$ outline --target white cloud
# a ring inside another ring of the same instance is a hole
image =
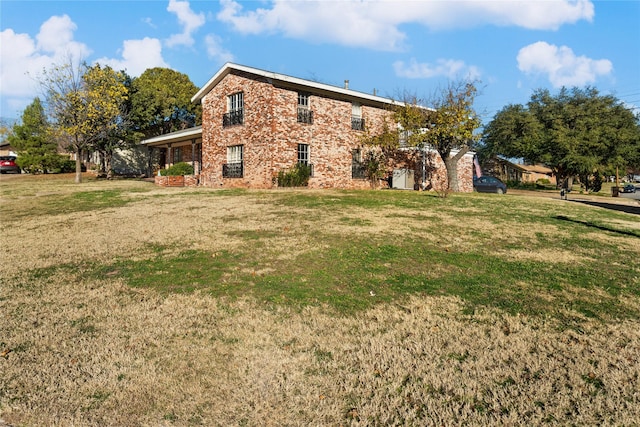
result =
[[[243,6],[251,3],[241,3],[235,0],[221,0],[221,10],[216,17],[221,21],[230,24],[236,31],[246,34],[281,33],[289,37],[315,42],[325,42],[383,50],[399,50],[403,47],[406,36],[398,27],[407,24],[418,24],[434,30],[469,27],[486,24],[547,30],[559,28],[563,24],[585,20],[592,21],[594,14],[593,4],[588,0],[502,1],[472,1],[448,2],[436,0],[410,1],[383,0],[379,1],[362,0],[334,1],[305,1],[273,0],[264,7],[259,7],[252,10],[244,10]]]
[[[413,57],[407,65],[402,61],[396,61],[393,65],[395,73],[398,77],[402,77],[414,79],[422,79],[438,77],[446,77],[453,80],[461,79],[468,80],[475,80],[480,78],[480,72],[478,67],[465,65],[464,61],[451,59],[438,59],[435,64],[425,63],[418,63]]]
[[[221,0],[222,9],[217,16],[220,21],[228,23],[237,31],[245,34],[282,33],[288,37],[316,42],[329,42],[353,46],[364,46],[384,50],[398,50],[406,37],[395,27],[396,21],[383,13],[389,3],[315,1],[309,2],[285,1],[275,1],[271,9],[260,8],[245,12],[241,4],[233,0]]]
[[[581,86],[594,83],[598,77],[611,74],[613,67],[611,61],[604,59],[595,60],[584,56],[576,56],[572,49],[566,46],[556,46],[540,41],[524,47],[519,52],[517,56],[518,67],[523,73],[546,76],[554,87],[571,86]]]
[[[146,38],[139,40],[127,40],[123,42],[122,59],[101,58],[94,61],[103,65],[107,65],[116,70],[126,70],[129,75],[136,77],[143,73],[147,68],[160,67],[169,67],[162,57],[162,46],[160,40],[153,38],[144,37]]]
[[[39,85],[37,81],[43,70],[51,68],[54,64],[75,63],[85,59],[92,51],[84,44],[74,40],[74,32],[77,28],[75,23],[66,15],[61,16],[53,16],[43,23],[35,39],[24,33],[17,34],[11,29],[5,29],[0,34],[0,82],[0,96],[3,100],[3,104],[8,105],[12,111],[2,111],[0,114],[13,116],[31,102],[38,95]]]
[[[209,58],[219,61],[221,63],[232,62],[234,58],[233,54],[221,47],[221,39],[217,36],[213,34],[206,35],[205,41],[207,48],[207,53]]]
[[[205,17],[203,13],[197,14],[193,12],[188,1],[174,0],[170,0],[166,11],[176,14],[179,22],[183,29],[182,33],[172,35],[166,40],[166,44],[168,47],[172,47],[180,45],[191,46],[194,44],[192,33],[205,24]]]

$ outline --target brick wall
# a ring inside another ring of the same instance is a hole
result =
[[[183,176],[155,176],[154,179],[156,185],[163,187],[194,187],[199,185],[199,175],[185,175]]]
[[[352,150],[362,145],[363,132],[351,129],[352,104],[350,100],[331,98],[310,92],[310,108],[313,112],[313,124],[297,123],[298,90],[276,86],[263,77],[233,71],[227,75],[203,98],[202,171],[200,181],[202,185],[213,187],[235,187],[272,188],[278,172],[291,167],[297,162],[297,144],[309,144],[310,162],[314,167],[314,174],[309,183],[310,188],[370,188],[368,180],[352,179]],[[243,145],[244,174],[242,178],[222,178],[222,166],[227,160],[227,146]],[[223,128],[222,119],[227,110],[227,96],[238,92],[243,92],[244,104],[244,123]],[[383,118],[390,115],[390,111],[370,105],[362,105],[362,117],[373,134],[382,128]],[[416,168],[416,152],[405,152],[398,154],[389,168],[400,167]],[[466,176],[467,166],[460,165],[459,172]]]

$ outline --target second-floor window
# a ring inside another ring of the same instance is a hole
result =
[[[227,97],[227,113],[223,117],[223,127],[241,124],[244,122],[244,105],[243,92],[238,92]]]
[[[297,121],[300,123],[313,124],[313,112],[310,108],[310,98],[309,94],[298,92]]]
[[[354,102],[352,105],[352,120],[351,118],[352,129],[357,130],[364,130],[365,123],[362,117],[362,106],[358,103]]]

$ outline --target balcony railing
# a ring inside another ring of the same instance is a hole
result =
[[[230,126],[243,124],[243,110],[237,110],[224,114],[223,117],[223,127],[227,127]]]
[[[364,164],[360,162],[353,162],[352,165],[352,178],[355,179],[365,179],[366,177],[366,169]]]
[[[355,130],[363,131],[365,128],[365,121],[363,118],[352,116],[351,123],[352,129]]]
[[[298,106],[297,115],[297,121],[300,123],[313,124],[313,111],[307,108],[299,107]]]
[[[222,164],[223,168],[222,172],[223,174],[223,178],[243,178],[243,162],[238,162],[236,163],[232,163]]]

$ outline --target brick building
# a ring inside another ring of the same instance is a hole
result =
[[[226,64],[192,97],[192,102],[201,102],[203,109],[202,126],[145,140],[141,144],[161,150],[161,165],[169,165],[181,161],[193,162],[199,185],[217,187],[273,188],[276,184],[278,172],[289,169],[298,162],[309,165],[312,171],[309,188],[369,188],[371,183],[364,178],[362,160],[366,148],[361,144],[366,130],[373,135],[382,129],[385,117],[390,117],[392,107],[396,102],[391,99],[350,90],[346,81],[343,88],[234,64]],[[446,175],[443,164],[436,152],[405,147],[400,149],[388,165],[390,179],[384,182],[396,188],[415,188],[424,181],[427,187],[437,187]],[[458,170],[461,191],[472,191],[473,152],[460,159]]]

